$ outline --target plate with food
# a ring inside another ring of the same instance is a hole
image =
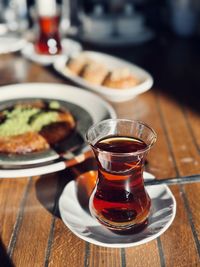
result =
[[[0,54],[5,54],[19,51],[20,50],[25,47],[27,42],[26,41],[25,39],[10,35],[6,36],[8,35],[0,37]]]
[[[60,58],[55,60],[54,65],[55,70],[61,74],[65,77],[80,85],[93,91],[101,95],[106,99],[113,102],[120,102],[129,100],[138,95],[148,90],[152,87],[153,83],[153,78],[148,72],[141,68],[135,65],[123,60],[113,56],[108,55],[103,53],[90,51],[84,51],[74,56],[65,58]]]
[[[0,177],[12,175],[18,176],[19,171],[22,169],[43,167],[68,156],[69,152],[72,153],[80,147],[85,147],[85,133],[92,124],[104,119],[116,116],[112,107],[100,98],[98,96],[75,87],[58,84],[36,83],[20,84],[5,86],[1,87],[0,116],[0,167],[1,165]]]

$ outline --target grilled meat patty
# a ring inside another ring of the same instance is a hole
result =
[[[33,132],[29,132],[20,135],[9,137],[0,137],[0,151],[1,153],[14,154],[24,154],[35,151],[39,151],[44,150],[49,148],[49,144],[48,143],[40,134]]]
[[[75,121],[71,113],[67,110],[62,109],[58,108],[54,109],[47,109],[45,104],[37,101],[36,103],[20,104],[24,108],[39,108],[38,114],[42,114],[42,118],[46,119],[44,115],[51,116],[52,113],[53,120],[48,117],[49,123],[44,123],[41,128],[41,116],[39,121],[37,118],[37,113],[28,119],[28,127],[26,126],[27,131],[21,134],[16,134],[13,128],[14,135],[10,135],[10,132],[6,133],[5,129],[1,132],[0,139],[0,153],[13,154],[24,154],[32,152],[40,151],[45,150],[54,145],[58,143],[69,136],[75,128]],[[0,120],[0,126],[5,120],[5,116],[2,115],[2,123]],[[3,136],[2,132],[7,134]],[[8,115],[8,120],[10,116],[14,115]],[[15,106],[18,107],[19,103]],[[22,117],[24,114],[22,111]],[[30,129],[28,128],[30,123]],[[56,117],[54,116],[56,112]]]

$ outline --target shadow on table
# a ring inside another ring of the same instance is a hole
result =
[[[86,210],[88,206],[89,196],[95,184],[96,178],[94,180],[94,175],[87,175],[96,170],[96,164],[94,158],[90,157],[84,161],[64,170],[64,171],[46,175],[41,176],[36,183],[36,197],[45,208],[51,213],[55,216],[60,218],[58,203],[60,197],[65,187],[70,181],[75,180],[77,181],[77,192],[80,203]],[[82,174],[87,174],[85,175]]]
[[[76,181],[77,197],[81,206],[85,211],[89,211],[89,198],[95,186],[97,177],[97,167],[96,162],[93,156],[90,156],[84,161],[64,170],[64,171],[46,175],[41,176],[39,180],[36,183],[36,194],[37,198],[40,202],[49,212],[58,217],[60,217],[59,209],[58,204],[59,199],[65,187],[69,182],[74,180]],[[145,165],[147,169],[148,163],[146,160]]]
[[[12,261],[8,255],[5,247],[0,238],[0,266],[5,267],[14,267],[14,265]]]

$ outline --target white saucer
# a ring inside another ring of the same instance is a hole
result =
[[[133,45],[137,45],[146,42],[150,40],[154,37],[154,34],[150,29],[144,28],[137,32],[134,32],[135,28],[136,27],[129,28],[125,27],[117,36],[113,36],[112,34],[103,36],[98,34],[98,32],[86,33],[88,32],[81,32],[79,36],[80,40],[85,41],[92,44],[96,44],[101,46],[105,46],[109,47],[110,46],[114,46]]]
[[[13,52],[16,52],[22,49],[26,45],[26,41],[23,39],[18,37],[10,36],[4,36],[0,37],[0,54],[5,54]]]
[[[81,44],[71,39],[66,38],[61,41],[62,49],[62,54],[56,55],[41,55],[36,53],[33,43],[29,42],[26,45],[21,51],[23,56],[30,60],[45,66],[52,64],[56,59],[64,57],[78,53],[82,50],[82,48]]]
[[[151,213],[149,218],[149,222],[147,228],[141,232],[137,234],[123,235],[118,235],[110,231],[103,226],[97,221],[85,210],[81,206],[77,198],[77,195],[75,181],[71,181],[71,182],[67,184],[59,200],[59,208],[62,219],[64,223],[75,235],[84,240],[93,244],[105,247],[122,248],[135,246],[143,244],[148,242],[156,238],[166,231],[171,224],[175,216],[176,210],[176,201],[171,191],[165,184],[161,185],[150,186],[146,187],[147,190],[152,201]],[[144,177],[150,177],[152,180],[152,175],[148,173],[144,173]]]

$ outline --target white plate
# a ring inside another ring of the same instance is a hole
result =
[[[36,83],[28,83],[26,84],[18,84],[0,87],[0,104],[3,104],[4,101],[34,98],[43,99],[51,99],[60,100],[77,105],[86,111],[91,117],[92,123],[95,123],[107,118],[112,118],[116,117],[115,112],[111,106],[99,97],[90,92],[85,91],[76,87],[65,85],[60,84]],[[20,169],[19,168],[13,169],[0,168],[0,177],[4,178],[9,177],[20,177],[38,175],[57,171],[61,170],[65,168],[65,164],[62,162],[58,162],[57,163],[53,163],[44,166]]]
[[[82,48],[81,44],[73,40],[69,39],[64,39],[61,41],[62,49],[62,54],[56,55],[41,55],[35,52],[34,44],[29,42],[26,45],[21,51],[23,56],[30,60],[45,66],[52,64],[55,60],[64,57],[78,53],[82,50]]]
[[[26,45],[26,41],[24,39],[12,36],[3,36],[1,37],[0,38],[0,54],[4,54],[14,52],[16,52],[22,49]]]
[[[118,235],[110,231],[103,226],[96,220],[86,211],[82,208],[77,198],[77,195],[75,181],[71,181],[71,182],[67,184],[59,200],[59,208],[62,219],[64,223],[75,235],[84,240],[93,244],[106,247],[120,248],[129,247],[140,245],[148,242],[156,238],[166,231],[171,224],[175,216],[176,210],[176,202],[174,197],[171,191],[165,184],[161,185],[150,186],[146,187],[147,190],[152,201],[151,212],[149,218],[149,222],[147,228],[141,232],[137,234],[123,235]],[[152,175],[148,173],[144,173],[144,177],[152,179]]]
[[[93,85],[82,78],[78,76],[71,73],[66,67],[66,58],[60,58],[56,59],[54,63],[54,67],[57,72],[61,74],[65,77],[80,85],[93,91],[101,95],[105,98],[111,101],[116,102],[120,102],[128,100],[148,90],[152,87],[153,83],[153,78],[148,72],[141,68],[137,66],[126,61],[120,59],[116,57],[108,55],[103,53],[90,51],[85,51],[80,54],[84,54],[90,58],[92,58],[96,61],[106,64],[107,68],[111,70],[115,68],[123,68],[123,67],[127,68],[140,80],[139,84],[131,88],[125,89],[116,89],[110,88],[103,86]]]

